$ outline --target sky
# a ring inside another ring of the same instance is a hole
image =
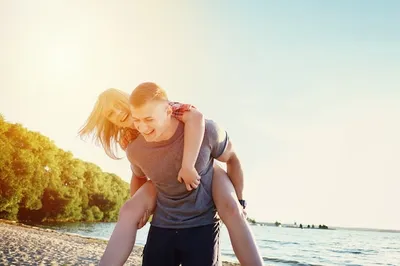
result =
[[[400,215],[398,211],[400,199],[400,30],[400,1],[284,1],[75,1],[0,1],[0,112],[8,122],[19,123],[52,139],[58,147],[71,152],[78,158],[95,163],[105,171],[115,173],[128,182],[131,175],[127,158],[116,161],[107,157],[101,147],[79,138],[77,132],[84,123],[100,93],[111,86],[130,93],[140,82],[154,81],[167,90],[170,99],[193,104],[207,117],[226,129],[241,160],[245,176],[245,198],[248,202],[248,215],[259,221],[279,221],[284,223],[323,224],[337,226],[400,229]]]

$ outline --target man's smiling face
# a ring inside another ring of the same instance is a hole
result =
[[[163,140],[162,136],[167,129],[169,124],[169,120],[171,116],[171,111],[170,107],[166,101],[153,100],[146,103],[139,107],[135,107],[131,105],[131,111],[133,119],[134,126],[145,139],[146,141],[151,142],[155,142]]]

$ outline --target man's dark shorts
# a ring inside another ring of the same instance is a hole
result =
[[[178,266],[182,263],[182,266],[220,266],[220,256],[219,239],[220,229],[219,222],[214,224],[198,227],[183,229],[169,229],[152,226],[150,227],[146,244],[144,250],[142,266]]]

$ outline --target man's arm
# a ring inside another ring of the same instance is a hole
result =
[[[130,185],[130,196],[132,197],[136,192],[139,188],[147,182],[147,178],[137,166],[133,165],[131,165],[132,175]]]
[[[130,185],[130,197],[132,197],[139,189],[142,186],[148,181],[147,177],[144,175],[140,168],[135,165],[131,165],[132,175]],[[149,219],[150,215],[152,214],[152,210],[147,209],[144,213],[137,226],[137,230],[141,228],[146,224]]]
[[[233,146],[231,140],[228,140],[228,143],[226,148],[222,155],[217,158],[218,161],[225,162],[227,165],[227,173],[232,182],[239,200],[243,200],[244,181],[244,177],[240,161],[236,153],[233,148]]]
[[[132,176],[130,184],[130,196],[132,197],[136,192],[139,188],[147,182],[147,178],[143,177],[138,177],[134,175],[136,174],[132,174]]]

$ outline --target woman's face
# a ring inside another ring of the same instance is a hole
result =
[[[104,107],[103,111],[103,115],[112,123],[119,127],[123,127],[124,128],[133,126],[133,119],[131,115],[130,110],[126,108],[120,104],[115,102],[108,102]]]

